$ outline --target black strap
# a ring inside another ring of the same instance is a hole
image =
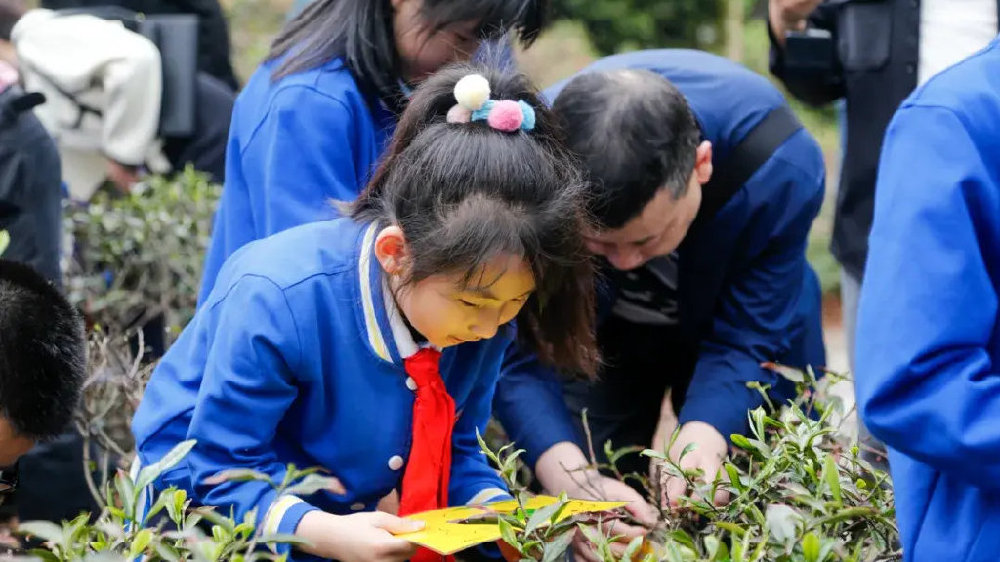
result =
[[[788,106],[780,106],[772,111],[752,129],[734,149],[725,161],[715,169],[712,177],[709,182],[702,186],[702,203],[692,227],[694,229],[710,221],[715,215],[729,200],[772,155],[777,148],[803,126]]]

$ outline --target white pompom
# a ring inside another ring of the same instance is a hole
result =
[[[457,82],[454,89],[454,95],[458,103],[462,106],[471,111],[479,110],[489,98],[490,94],[490,88],[488,80],[483,76],[479,74],[471,74],[464,77]]]

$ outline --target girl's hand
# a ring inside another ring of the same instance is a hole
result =
[[[382,512],[369,512],[340,516],[313,510],[304,516],[296,531],[296,535],[312,543],[302,547],[303,551],[320,557],[334,559],[344,562],[401,562],[413,557],[417,546],[393,535],[418,531],[424,527],[423,522],[404,519]]]

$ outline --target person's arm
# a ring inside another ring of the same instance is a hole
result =
[[[680,433],[671,452],[676,457],[691,442],[698,446],[680,461],[685,468],[702,469],[708,481],[714,478],[726,454],[729,435],[746,433],[748,412],[763,405],[763,398],[758,391],[747,387],[747,383],[756,382],[773,387],[779,382],[778,375],[762,367],[762,363],[779,359],[790,349],[793,327],[801,302],[809,293],[805,252],[809,230],[822,202],[824,173],[819,150],[816,146],[812,156],[803,151],[795,161],[774,155],[754,176],[778,185],[771,192],[781,199],[768,204],[751,225],[754,233],[747,236],[768,236],[767,247],[741,270],[733,273],[717,303],[709,337],[701,342],[697,361],[683,406],[678,414]],[[667,496],[664,500],[676,503],[684,488],[682,480],[669,478],[662,488]]]
[[[240,168],[249,190],[257,236],[262,238],[301,224],[331,218],[336,215],[332,201],[353,201],[361,191],[368,170],[359,170],[355,147],[358,136],[355,131],[358,117],[341,101],[309,87],[292,84],[275,93],[266,116],[238,155]]]
[[[235,519],[240,520],[252,510],[256,510],[256,526],[265,534],[294,534],[308,541],[300,550],[325,558],[344,560],[370,560],[374,552],[382,560],[406,560],[413,554],[414,546],[392,534],[419,530],[423,524],[384,513],[362,513],[340,516],[322,512],[302,499],[291,495],[278,495],[270,483],[254,481],[240,482],[220,482],[212,476],[229,469],[250,469],[267,474],[275,482],[283,481],[287,468],[276,456],[273,442],[279,423],[298,394],[295,374],[302,360],[298,328],[282,291],[267,278],[247,275],[236,282],[222,301],[212,304],[210,311],[202,311],[193,322],[208,323],[212,337],[206,353],[203,378],[187,435],[197,443],[185,459],[191,474],[191,484],[200,503],[232,510]],[[274,546],[279,553],[288,553],[292,547],[288,543]]]
[[[540,363],[534,355],[515,349],[511,350],[497,389],[493,404],[494,413],[517,448],[526,449],[524,459],[534,470],[535,476],[548,493],[555,495],[564,492],[571,498],[628,502],[627,509],[639,523],[652,527],[658,518],[655,510],[630,486],[613,478],[603,476],[593,468],[581,448],[575,426],[562,394],[562,384],[557,374]],[[615,523],[613,533],[630,539],[646,534],[646,528]],[[574,546],[578,556],[585,560],[591,560],[592,556],[579,540]],[[614,549],[619,555],[624,549],[624,545],[615,545]]]
[[[878,177],[874,222],[869,244],[869,258],[862,289],[857,335],[857,388],[861,416],[873,434],[897,451],[975,486],[994,491],[1000,489],[1000,378],[994,358],[998,309],[996,252],[1000,239],[996,154],[994,144],[978,144],[968,131],[972,125],[945,107],[903,106],[888,129]]]
[[[793,96],[811,105],[822,105],[844,97],[845,93],[842,69],[833,59],[823,68],[788,64],[786,49],[786,33],[790,31],[802,31],[808,26],[813,28],[832,32],[835,45],[837,28],[837,12],[838,6],[834,3],[828,4],[820,0],[769,0],[768,9],[768,31],[770,42],[770,72],[781,80]]]
[[[271,280],[256,276],[245,276],[234,283],[226,297],[198,316],[193,326],[208,324],[210,338],[205,357],[203,378],[186,438],[197,442],[186,460],[198,502],[232,509],[237,520],[253,509],[257,510],[257,526],[268,532],[293,533],[302,517],[316,508],[295,497],[279,498],[269,483],[256,481],[212,483],[211,477],[224,470],[244,468],[265,473],[279,483],[286,473],[286,466],[276,457],[273,441],[278,425],[299,393],[294,374],[301,361],[297,328],[283,293]]]

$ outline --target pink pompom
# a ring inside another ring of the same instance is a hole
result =
[[[446,116],[446,121],[449,123],[469,123],[471,119],[471,111],[459,104],[456,104],[449,109]]]
[[[523,115],[520,107],[516,101],[508,100],[502,100],[496,102],[488,114],[487,121],[490,126],[495,129],[507,132],[513,132],[519,129],[523,121]]]

